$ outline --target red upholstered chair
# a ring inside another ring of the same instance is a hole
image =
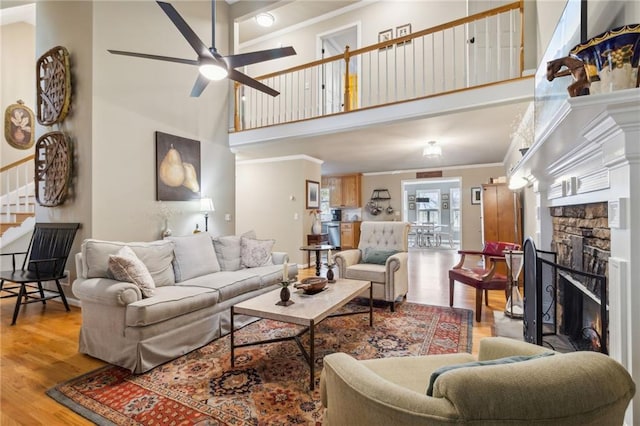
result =
[[[488,290],[501,290],[505,291],[505,299],[507,296],[508,282],[505,259],[503,251],[508,250],[520,250],[520,244],[504,242],[496,242],[486,241],[482,251],[477,251],[461,250],[457,252],[461,255],[460,261],[449,271],[449,298],[450,306],[453,306],[454,292],[454,287],[455,281],[474,287],[476,290],[476,321],[480,322],[481,316],[483,293],[485,294],[485,304],[488,305]],[[481,257],[484,259],[484,267],[465,267],[466,256]]]

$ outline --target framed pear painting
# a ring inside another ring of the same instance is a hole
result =
[[[187,201],[201,198],[200,188],[201,184],[201,178],[200,141],[193,140],[156,131],[155,135],[156,139],[156,201]]]

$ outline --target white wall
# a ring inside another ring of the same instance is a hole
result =
[[[365,46],[378,43],[378,33],[388,29],[394,29],[398,26],[410,23],[414,32],[418,30],[427,28],[462,17],[466,16],[466,3],[462,1],[379,1],[324,21],[318,22],[307,27],[287,33],[253,44],[245,43],[241,48],[242,52],[278,47],[280,42],[285,46],[291,45],[296,49],[297,55],[258,65],[251,68],[253,75],[264,74],[297,65],[313,61],[318,59],[316,48],[316,36],[359,21],[362,25],[362,36],[361,45]],[[356,47],[351,45],[352,50]]]
[[[48,128],[37,125],[36,138],[51,130],[61,129],[69,139],[73,155],[73,174],[67,199],[63,205],[56,207],[48,207],[36,206],[36,221],[41,222],[81,222],[81,228],[77,234],[71,253],[79,252],[82,240],[91,236],[92,228],[91,154],[92,148],[92,66],[92,31],[91,27],[93,8],[92,2],[75,2],[55,1],[53,2],[39,2],[36,7],[36,58],[56,46],[63,46],[69,51],[72,76],[72,97],[70,113],[61,125]],[[75,262],[71,256],[67,265],[70,272],[70,283],[75,277]]]
[[[306,179],[320,182],[321,168],[321,161],[305,156],[292,156],[256,162],[248,161],[237,163],[236,190],[236,233],[240,234],[253,229],[259,239],[276,239],[274,250],[287,252],[292,263],[305,264],[306,258],[300,250],[301,245],[306,245],[306,236],[311,233],[312,219],[306,208]]]
[[[489,178],[503,176],[505,168],[499,165],[480,165],[476,167],[464,168],[446,168],[442,170],[442,177],[461,177],[461,206],[462,226],[461,247],[465,249],[481,249],[483,245],[481,229],[481,205],[471,204],[471,188],[489,182]],[[415,170],[401,173],[375,174],[364,174],[362,180],[362,194],[364,203],[368,200],[374,188],[387,188],[391,192],[393,208],[401,209],[402,181],[417,179]],[[365,213],[363,208],[363,220],[393,220],[392,216],[382,215],[374,217]]]
[[[26,106],[36,113],[35,66],[35,29],[33,25],[21,22],[0,26],[0,109],[3,115],[9,105],[14,104],[20,99],[24,101]],[[25,150],[14,148],[6,142],[3,129],[0,156],[0,165],[5,166],[21,159],[33,153],[33,149]]]
[[[209,230],[213,235],[233,232],[233,222],[224,222],[224,213],[234,214],[234,156],[228,148],[227,125],[228,80],[210,83],[199,98],[191,98],[189,94],[198,73],[197,67],[193,66],[108,54],[107,49],[141,52],[184,58],[195,58],[196,54],[162,11],[154,2],[97,2],[94,13],[94,91],[93,106],[95,121],[93,129],[92,184],[94,215],[93,236],[97,238],[150,240],[159,237],[163,224],[156,199],[155,161],[155,130],[200,141],[201,157],[201,193],[213,199],[216,211],[210,214]],[[197,222],[204,230],[204,216],[199,211],[199,201],[166,202],[176,213],[169,222],[175,236],[192,232]],[[210,40],[210,3],[196,1],[178,3],[174,6],[207,45]],[[227,45],[226,24],[218,24],[216,37],[219,48]],[[217,16],[220,23],[226,21],[226,7],[220,3]]]
[[[209,231],[214,234],[228,234],[234,231],[235,157],[228,148],[227,119],[228,81],[210,85],[199,99],[188,97],[197,74],[196,67],[111,55],[105,49],[126,50],[189,58],[195,57],[189,46],[159,7],[153,2],[48,2],[37,4],[36,54],[40,54],[57,45],[65,46],[70,51],[73,89],[71,113],[60,127],[72,141],[74,156],[74,175],[69,198],[62,206],[54,208],[37,207],[38,221],[77,221],[83,224],[72,253],[78,252],[81,241],[89,237],[128,241],[158,239],[161,227],[155,185],[155,130],[201,141],[201,192],[213,199],[216,209],[209,217]],[[194,1],[178,3],[177,9],[207,44],[210,36],[210,3]],[[171,226],[175,235],[190,233],[197,223],[204,229],[204,216],[199,212],[197,201],[169,203],[178,213],[172,220]],[[219,47],[228,44],[226,23],[217,27]],[[226,22],[227,7],[222,2],[218,8],[218,20]],[[75,278],[72,258],[68,267]],[[225,212],[231,215],[232,221],[224,221]],[[46,129],[37,129],[40,136]]]

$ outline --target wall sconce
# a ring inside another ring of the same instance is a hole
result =
[[[205,232],[209,231],[208,230],[208,216],[209,212],[215,211],[214,205],[212,199],[210,198],[201,198],[200,201],[200,211],[204,213],[205,221]]]
[[[423,149],[423,156],[429,158],[438,158],[442,156],[442,149],[440,146],[436,145],[436,141],[428,141],[428,146]]]

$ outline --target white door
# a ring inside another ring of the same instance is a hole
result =
[[[340,60],[323,65],[320,71],[320,76],[321,106],[323,115],[333,113],[344,111],[344,77],[346,72],[346,68],[344,60]],[[320,48],[319,57],[322,59],[344,54],[347,45],[351,51],[359,48],[358,25],[354,24],[342,28],[336,29],[324,34],[319,35],[320,43]],[[351,76],[357,76],[357,69],[356,58],[351,58],[349,65],[349,72]],[[351,93],[353,96],[358,94]]]

